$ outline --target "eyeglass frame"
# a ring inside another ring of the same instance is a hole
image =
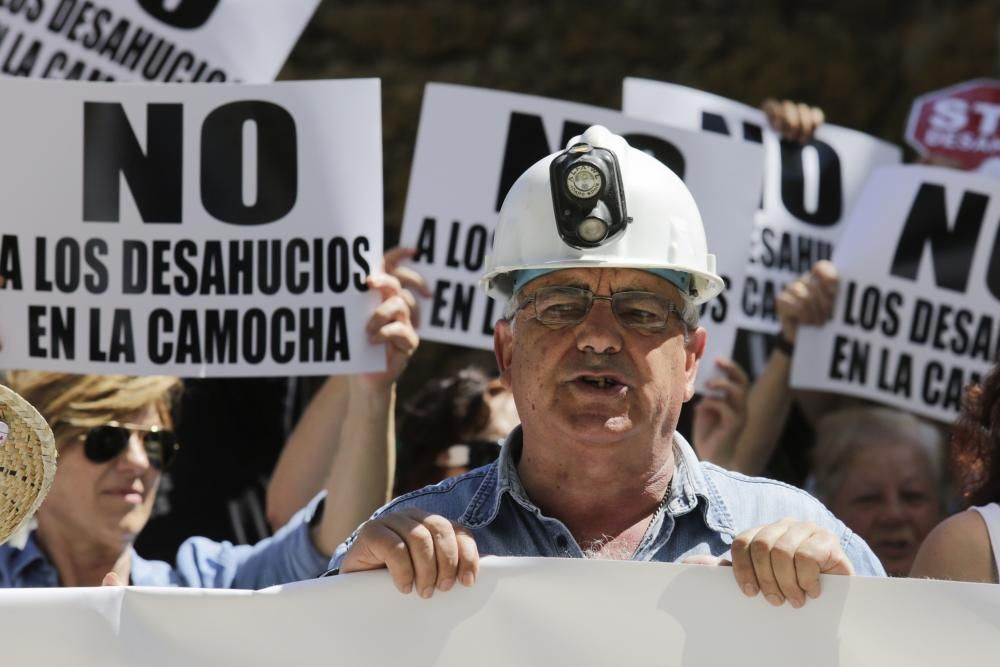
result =
[[[93,425],[88,425],[85,420],[66,418],[57,421],[75,428],[82,428],[87,430],[77,436],[78,440],[84,442],[84,454],[88,461],[97,465],[112,461],[128,449],[129,443],[132,433],[140,432],[144,452],[152,467],[160,471],[167,470],[180,448],[180,443],[176,438],[175,431],[158,426],[150,426],[112,420]],[[128,431],[128,438],[124,439],[121,447],[109,458],[102,460],[95,459],[88,450],[87,441],[97,429],[109,427]],[[146,443],[146,436],[150,434],[157,434],[171,438],[172,442],[167,446],[161,439],[159,455],[160,465],[155,464],[156,457],[152,456],[149,448]]]
[[[535,305],[532,318],[548,328],[555,330],[570,326],[576,326],[585,320],[591,311],[596,300],[608,301],[616,321],[625,328],[644,335],[652,335],[661,334],[669,330],[669,320],[671,314],[675,315],[680,323],[686,342],[692,328],[697,328],[696,312],[691,304],[686,302],[684,306],[679,306],[667,297],[648,290],[625,290],[608,295],[599,295],[587,288],[570,285],[547,285],[537,289],[531,294],[520,299],[508,309],[506,319],[512,320],[529,304]],[[570,290],[589,295],[588,303],[581,317],[576,321],[557,324],[548,323],[538,317],[536,301],[539,293],[550,290]],[[644,329],[623,321],[614,307],[615,300],[629,295],[642,295],[664,304],[667,316],[662,329]]]

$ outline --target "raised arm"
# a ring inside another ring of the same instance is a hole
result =
[[[778,297],[777,307],[781,328],[779,344],[772,351],[764,370],[751,387],[748,396],[747,420],[729,459],[720,465],[750,475],[760,474],[775,450],[793,401],[793,392],[790,387],[791,355],[800,325],[821,325],[831,318],[840,277],[832,263],[820,260],[810,270],[788,285]],[[794,398],[802,404],[809,403],[816,411],[822,411],[826,394],[796,392]]]
[[[266,502],[267,517],[273,531],[278,530],[324,486],[335,455],[342,440],[341,432],[349,400],[349,376],[330,376],[315,394],[286,442],[268,484]]]
[[[363,471],[378,471],[376,477],[367,476],[375,486],[391,485],[386,476],[392,472],[395,449],[393,427],[393,398],[392,383],[376,388],[370,383],[357,383],[347,376],[331,376],[315,395],[287,441],[271,477],[267,492],[267,516],[273,530],[280,528],[313,497],[327,485],[341,443],[350,443],[354,453],[344,453],[345,458],[352,461],[362,445],[374,448],[367,453],[385,451],[385,464],[374,462],[371,469],[363,467]],[[386,251],[383,260],[383,272],[396,278],[404,290],[398,294],[405,300],[409,313],[407,322],[418,322],[417,301],[412,292],[427,297],[430,293],[425,281],[419,274],[400,263],[414,254],[413,249],[396,247]],[[373,506],[372,511],[385,502],[386,498],[382,498]],[[350,409],[352,420],[345,421]]]
[[[385,345],[387,365],[385,372],[351,376],[349,383],[349,405],[340,434],[341,442],[334,455],[325,486],[327,493],[326,507],[320,522],[313,530],[313,538],[317,547],[328,555],[379,507],[387,501],[392,488],[395,442],[393,417],[395,382],[420,342],[411,321],[409,299],[398,280],[390,275],[382,274],[369,277],[367,284],[381,294],[382,302],[368,321],[367,332],[371,343]]]

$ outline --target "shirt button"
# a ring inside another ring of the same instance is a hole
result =
[[[556,542],[559,548],[566,549],[568,545],[568,541],[564,535],[558,535],[556,538]]]

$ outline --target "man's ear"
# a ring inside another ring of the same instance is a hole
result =
[[[685,366],[686,384],[684,401],[690,400],[694,395],[695,391],[694,387],[699,363],[704,353],[707,337],[707,332],[703,327],[698,327],[689,334],[685,349]]]
[[[513,327],[510,321],[503,319],[499,319],[494,326],[494,350],[499,371],[499,380],[507,389],[511,389],[511,364],[513,352]]]

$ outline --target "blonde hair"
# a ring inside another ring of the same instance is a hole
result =
[[[40,371],[8,371],[6,379],[9,385],[37,409],[52,427],[58,448],[90,427],[115,420],[122,421],[130,414],[150,406],[154,407],[166,428],[172,428],[171,405],[181,389],[181,380],[172,376],[80,375]],[[73,420],[75,425],[68,424],[65,420]]]

